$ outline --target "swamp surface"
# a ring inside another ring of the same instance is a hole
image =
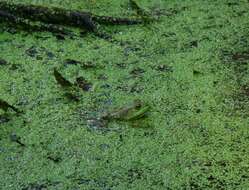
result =
[[[139,6],[161,16],[157,21],[144,24],[125,26],[102,25],[101,29],[112,36],[115,41],[106,40],[89,33],[83,33],[79,36],[61,38],[48,32],[25,32],[0,24],[0,98],[24,112],[16,114],[13,110],[0,110],[0,189],[13,190],[82,190],[132,190],[153,189],[158,190],[173,189],[249,189],[249,68],[249,2],[245,0],[153,0],[139,0]],[[99,15],[132,17],[136,14],[127,0],[13,0],[9,2],[49,6],[88,11]],[[145,117],[132,120],[113,120],[103,121],[100,116],[111,110],[129,104],[138,99],[149,107]],[[84,90],[80,91],[78,101],[73,101],[66,96],[54,78],[54,67],[72,84],[77,79],[85,82]],[[78,29],[71,29],[77,33]]]

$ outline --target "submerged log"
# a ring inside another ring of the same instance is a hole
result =
[[[6,22],[9,24],[7,25],[13,26],[16,28],[20,28],[26,31],[32,31],[30,32],[37,31],[46,31],[54,33],[56,33],[64,35],[72,35],[71,31],[68,30],[60,26],[58,26],[51,24],[40,23],[38,24],[32,23],[28,20],[18,17],[15,16],[7,12],[3,11],[0,10],[0,22]]]
[[[21,111],[12,105],[11,105],[7,102],[4,100],[0,99],[0,109],[1,109],[6,112],[9,108],[10,108],[16,112],[19,113],[21,113]]]
[[[24,29],[28,27],[30,27],[30,26],[27,21],[26,21],[23,19],[16,17],[13,15],[5,11],[0,10],[0,20],[1,22],[5,21],[6,22],[10,25],[11,25],[15,24],[19,26],[20,24],[23,29]]]
[[[83,28],[89,31],[93,32],[97,31],[96,22],[106,24],[114,24],[112,25],[120,24],[124,24],[129,25],[134,24],[138,24],[144,21],[140,19],[124,18],[119,18],[107,16],[99,16],[88,12],[78,11],[69,10],[60,8],[53,7],[49,8],[47,7],[34,5],[16,4],[11,3],[4,1],[0,1],[0,11],[7,12],[12,15],[26,19],[52,24],[58,24]]]
[[[15,4],[9,3],[5,1],[0,1],[0,11],[7,12],[18,17],[20,17],[34,21],[38,21],[51,24],[58,24],[74,26],[80,27],[86,29],[90,31],[94,31],[96,30],[96,26],[92,20],[92,18],[90,14],[85,12],[73,11],[71,11],[59,8],[50,8],[41,6],[29,5],[19,4]]]

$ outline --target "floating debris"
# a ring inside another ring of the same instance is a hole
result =
[[[45,180],[47,181],[43,181],[32,183],[30,183],[21,188],[21,190],[38,190],[53,189],[59,189],[56,186],[60,184],[62,182],[57,181],[53,181]]]
[[[1,109],[6,112],[6,110],[7,112],[9,108],[10,108],[16,112],[19,113],[20,113],[22,112],[15,107],[11,105],[7,102],[4,100],[0,99],[0,109]]]
[[[139,67],[138,67],[134,68],[134,69],[130,71],[130,74],[134,76],[135,77],[141,76],[144,72],[145,74],[145,70]]]
[[[232,59],[235,61],[245,61],[249,60],[249,50],[241,52],[237,52],[232,55]]]
[[[48,186],[45,184],[39,184],[31,183],[33,184],[28,184],[27,186],[22,188],[21,190],[38,190],[47,189]]]
[[[54,34],[54,36],[55,36],[57,40],[65,40],[66,39],[64,35],[62,34]]]
[[[53,152],[48,152],[47,157],[47,159],[53,161],[54,163],[58,163],[62,161],[62,159],[59,153],[55,151],[51,151]]]
[[[62,75],[55,67],[54,70],[54,76],[58,84],[63,88],[64,92],[64,94],[68,99],[76,101],[79,101],[79,91],[74,84],[69,81],[64,77]]]
[[[89,91],[92,87],[92,83],[88,82],[84,77],[78,77],[77,79],[76,77],[76,82],[75,82],[77,86],[83,90],[84,91]]]
[[[1,58],[0,59],[0,66],[3,65],[7,65],[7,61]]]
[[[160,64],[162,65],[158,65],[155,69],[158,71],[165,72],[172,72],[173,71],[172,67],[169,66],[164,64]]]
[[[190,47],[198,47],[198,41],[196,40],[190,42]]]
[[[131,8],[137,12],[137,14],[143,17],[148,17],[151,15],[148,13],[149,12],[139,6],[139,4],[135,1],[137,0],[130,0],[130,2]]]
[[[33,58],[38,54],[37,48],[34,46],[31,47],[24,52],[29,56]]]
[[[69,100],[77,101],[76,102],[80,101],[80,97],[76,91],[70,91],[72,92],[68,91],[70,92],[65,92],[64,96],[65,95]]]
[[[76,80],[73,84],[64,77],[62,75],[55,67],[54,70],[54,76],[58,84],[60,84],[61,88],[62,86],[65,92],[65,95],[70,99],[77,101],[79,101],[80,94],[80,90],[87,91],[88,91],[94,88],[94,85],[86,80],[83,76],[76,78]]]
[[[59,84],[63,87],[71,87],[74,85],[72,83],[63,77],[61,73],[60,74],[56,68],[54,68],[54,76],[58,84]]]
[[[81,62],[73,59],[66,59],[64,62],[65,65],[76,65],[81,64]]]
[[[85,69],[96,68],[101,66],[98,66],[94,63],[90,61],[86,61],[88,62],[82,62],[81,64],[81,68]]]
[[[21,142],[21,137],[16,135],[17,134],[12,134],[11,133],[10,138],[11,141],[16,143],[19,144],[19,145],[24,147],[25,145],[25,144]]]
[[[95,68],[97,67],[96,64],[93,63],[89,61],[85,62],[80,61],[72,59],[67,59],[64,61],[64,65],[80,65],[82,69],[83,68],[86,69],[91,68]]]
[[[203,74],[201,71],[197,70],[194,69],[193,72],[194,77],[195,76],[199,76]]]
[[[1,115],[0,116],[0,124],[6,123],[10,121],[10,118],[7,116],[9,115],[3,114]]]

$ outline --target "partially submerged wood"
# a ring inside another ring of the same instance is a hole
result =
[[[85,29],[92,32],[97,32],[97,23],[108,24],[114,24],[112,25],[120,24],[124,24],[129,25],[134,24],[138,24],[144,21],[140,19],[121,18],[117,18],[108,16],[99,16],[88,12],[69,10],[60,8],[39,6],[35,5],[15,4],[4,1],[0,1],[0,10],[2,13],[0,17],[8,19],[9,15],[14,15],[14,17],[19,18],[28,19],[32,21],[36,21],[43,22],[49,24],[57,24],[77,27]],[[11,21],[16,20],[12,18]]]
[[[94,31],[96,30],[96,26],[92,20],[91,16],[89,13],[76,11],[72,11],[59,8],[50,8],[41,6],[29,5],[19,4],[15,4],[9,3],[5,1],[1,1],[0,4],[0,11],[8,12],[9,13],[22,18],[29,19],[33,21],[38,21],[51,24],[59,24],[64,25],[75,26],[86,29],[90,31]]]
[[[9,110],[7,109],[11,109],[18,113],[21,113],[21,111],[12,105],[7,102],[7,101],[0,99],[0,109],[1,109],[6,112]]]
[[[56,33],[64,35],[72,35],[71,31],[68,30],[61,26],[53,25],[54,24],[37,23],[33,23],[26,19],[20,18],[22,17],[16,17],[15,15],[8,13],[10,12],[2,11],[0,9],[0,22],[7,22],[8,24],[9,25],[13,27],[22,29],[26,31],[46,31],[54,33]]]
[[[55,68],[54,69],[54,73],[53,73],[55,78],[57,82],[62,88],[64,92],[64,95],[71,100],[78,101],[80,100],[81,92],[82,90],[86,92],[87,91],[91,90],[93,85],[92,84],[92,83],[87,81],[84,77],[78,77],[74,83],[72,83],[68,80]]]
[[[60,74],[59,72],[55,67],[54,70],[54,76],[58,84],[62,85],[61,86],[66,88],[73,87],[73,84],[62,76],[61,72]]]

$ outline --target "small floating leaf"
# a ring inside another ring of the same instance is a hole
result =
[[[0,109],[4,110],[5,112],[10,108],[16,112],[19,113],[21,113],[17,108],[11,105],[7,102],[3,100],[0,99]]]

